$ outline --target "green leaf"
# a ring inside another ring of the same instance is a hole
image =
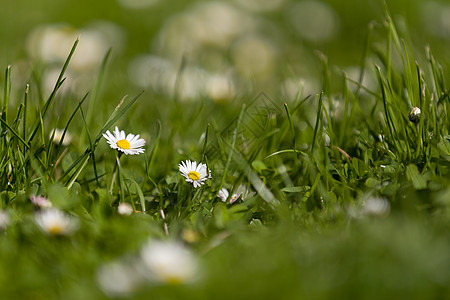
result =
[[[288,193],[303,193],[309,190],[310,190],[310,186],[294,186],[290,187],[286,187],[280,190],[283,192]]]
[[[229,220],[229,214],[225,204],[221,203],[218,203],[218,204],[214,209],[215,223],[218,228],[224,228],[226,224]]]
[[[380,182],[381,181],[373,177],[370,177],[366,180],[365,185],[370,188],[374,188],[378,186],[379,186]]]
[[[443,157],[447,160],[450,161],[450,143],[447,139],[443,139],[437,144],[437,148],[442,157]]]
[[[251,165],[252,165],[252,166],[255,170],[257,173],[261,173],[264,170],[268,169],[264,162],[263,162],[259,160],[254,160],[256,161],[253,161]]]
[[[409,181],[411,181],[415,189],[419,190],[424,189],[427,187],[427,180],[425,176],[419,173],[417,166],[413,164],[411,164],[407,166],[406,170],[406,174]]]
[[[352,160],[352,164],[358,176],[362,176],[363,175],[369,171],[369,169],[365,163],[361,160],[357,158],[353,158]]]

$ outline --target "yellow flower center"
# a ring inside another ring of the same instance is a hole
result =
[[[178,285],[182,283],[183,283],[183,279],[175,275],[170,276],[170,275],[166,277],[165,280],[168,284],[174,285]]]
[[[191,180],[196,181],[200,179],[200,174],[198,172],[194,171],[190,171],[188,174],[188,176]]]
[[[126,139],[122,139],[122,140],[117,141],[117,143],[116,143],[119,148],[124,149],[130,149],[130,144]]]
[[[49,226],[47,230],[51,235],[58,235],[63,233],[64,231],[64,227],[58,224],[53,224]]]

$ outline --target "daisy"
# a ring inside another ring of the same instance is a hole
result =
[[[211,171],[207,168],[206,164],[199,163],[198,166],[196,161],[192,162],[189,160],[184,161],[186,162],[182,161],[178,166],[179,166],[179,170],[181,173],[181,175],[185,177],[187,182],[191,182],[195,188],[199,187],[205,183],[206,179],[211,178]]]
[[[116,149],[128,155],[132,155],[142,153],[144,152],[143,146],[145,145],[145,140],[139,137],[139,135],[130,134],[126,135],[124,131],[120,131],[116,125],[112,135],[108,129],[103,135],[112,149]]]
[[[226,202],[226,199],[227,201],[229,195],[229,191],[225,188],[222,188],[217,195],[222,201],[222,202]],[[230,198],[230,204],[234,203],[242,194],[242,193],[243,192],[239,193],[239,189],[235,194],[234,192]]]
[[[242,201],[245,201],[245,199],[249,198],[254,195],[254,193],[249,191],[247,187],[243,185],[239,185],[235,193],[234,192],[230,198],[230,204],[234,203],[234,202],[240,198],[241,198]],[[228,199],[229,193],[229,192],[226,188],[222,188],[217,195],[224,203]]]
[[[77,229],[78,225],[77,221],[71,217],[70,217],[60,210],[53,208],[49,208],[51,209],[46,209],[36,214],[36,222],[43,232],[52,235],[68,235],[72,233]]]
[[[168,284],[179,284],[188,282],[194,280],[198,274],[198,261],[192,252],[181,243],[173,241],[150,241],[145,244],[141,250],[141,258],[146,268],[149,279],[156,282]]]

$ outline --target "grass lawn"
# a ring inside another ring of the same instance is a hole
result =
[[[430,299],[450,299],[450,150],[448,28],[445,17],[450,8],[446,3],[419,1],[349,1],[345,5],[336,1],[172,1],[62,1],[42,0],[32,4],[24,0],[7,3],[0,14],[7,27],[0,30],[1,105],[0,124],[0,299]]]

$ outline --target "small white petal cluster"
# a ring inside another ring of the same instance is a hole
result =
[[[227,201],[229,195],[229,191],[225,188],[220,188],[222,189],[218,192],[217,197],[221,199],[223,201],[221,202],[226,202],[226,199]]]
[[[133,155],[143,153],[145,149],[141,148],[145,145],[145,140],[143,139],[138,135],[130,134],[126,135],[124,131],[120,131],[116,125],[113,135],[108,129],[103,135],[112,149],[115,149],[124,153],[128,155]]]
[[[197,162],[188,160],[182,162],[178,165],[181,175],[185,177],[187,182],[191,182],[195,188],[199,187],[204,184],[207,179],[211,178],[211,171],[207,168],[206,164],[200,163],[197,166]]]
[[[131,205],[128,203],[120,203],[117,209],[118,209],[118,213],[122,215],[131,215],[133,213],[133,209]]]
[[[61,210],[54,208],[50,208],[39,212],[35,216],[37,224],[44,233],[51,235],[69,235],[78,229],[78,221],[73,217],[69,216]]]
[[[52,207],[52,202],[46,198],[42,196],[30,195],[30,199],[32,203],[40,208],[48,208]]]

